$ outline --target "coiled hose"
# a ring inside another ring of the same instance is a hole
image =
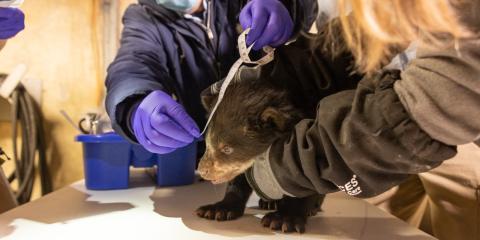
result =
[[[11,122],[12,130],[13,152],[12,160],[14,161],[15,168],[14,172],[7,176],[10,183],[17,180],[18,184],[18,189],[14,192],[19,205],[30,201],[37,172],[40,176],[42,196],[52,191],[52,184],[50,175],[47,164],[46,153],[46,147],[45,136],[43,128],[43,118],[39,107],[23,86],[20,84],[13,92],[11,96]],[[17,145],[20,139],[20,146]],[[0,76],[1,78],[6,76]]]

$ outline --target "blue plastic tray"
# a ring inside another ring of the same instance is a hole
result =
[[[129,184],[129,174],[130,166],[137,168],[156,167],[156,182],[158,186],[175,186],[191,184],[194,182],[194,173],[196,164],[197,150],[197,145],[195,142],[187,146],[169,154],[162,155],[150,153],[141,146],[130,143],[115,133],[109,133],[100,135],[80,135],[76,137],[76,141],[83,143],[84,170],[86,187],[92,190],[100,190],[123,189],[128,188]]]

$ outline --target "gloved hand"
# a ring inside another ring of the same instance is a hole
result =
[[[1,40],[5,40],[10,38],[14,36],[25,28],[24,21],[25,17],[22,11],[18,9],[14,8],[0,8],[0,38]]]
[[[196,124],[186,112],[182,105],[173,100],[171,96],[162,91],[154,91],[147,96],[140,104],[135,111],[132,117],[131,125],[138,141],[144,148],[153,153],[164,154],[172,152],[178,148],[184,147],[200,137],[200,132]]]
[[[251,28],[246,40],[248,45],[250,45],[254,42],[256,42],[253,48],[254,50],[258,50],[268,45],[272,47],[276,47],[281,45],[288,41],[293,31],[293,22],[286,7],[278,0],[251,0],[241,11],[239,19],[243,29]]]

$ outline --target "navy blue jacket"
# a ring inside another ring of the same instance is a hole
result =
[[[162,90],[174,95],[200,127],[204,126],[206,119],[206,113],[201,105],[200,96],[201,91],[222,78],[226,76],[230,67],[238,57],[236,41],[241,28],[238,23],[238,17],[242,7],[246,4],[247,0],[208,0],[207,10],[200,21],[186,17],[178,13],[164,8],[153,0],[139,0],[139,4],[131,5],[126,11],[123,18],[124,28],[121,41],[121,46],[115,60],[109,67],[106,82],[107,91],[106,108],[111,119],[114,130],[128,139],[136,141],[129,124],[132,111],[147,94],[155,90]],[[295,32],[307,29],[316,18],[316,0],[283,0],[295,22]]]

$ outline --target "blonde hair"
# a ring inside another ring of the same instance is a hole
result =
[[[405,47],[413,41],[427,42],[433,45],[451,44],[457,39],[465,35],[466,31],[462,26],[454,11],[452,0],[338,0],[340,17],[340,23],[342,27],[345,43],[351,50],[356,60],[356,65],[361,72],[371,72],[377,69],[389,59],[393,49],[400,47]]]

